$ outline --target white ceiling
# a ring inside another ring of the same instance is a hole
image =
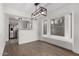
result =
[[[21,12],[25,12],[24,13],[31,16],[31,13],[36,10],[35,9],[34,3],[4,3],[5,10],[6,9],[11,9],[16,10]],[[45,6],[43,7],[47,8],[48,11],[52,10],[56,10],[55,9],[65,5],[67,3],[41,3],[40,6]],[[27,16],[26,15],[26,17],[27,17]]]
[[[21,11],[26,11],[28,8],[28,12],[32,7],[33,9],[33,3],[29,4],[31,3],[6,3],[4,4],[5,8],[8,8]]]

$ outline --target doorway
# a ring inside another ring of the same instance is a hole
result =
[[[17,43],[18,43],[18,26],[17,28],[18,24],[18,21],[14,18],[9,18],[9,27],[8,25],[9,29],[9,42],[10,44]]]

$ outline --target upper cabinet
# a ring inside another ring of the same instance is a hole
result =
[[[32,28],[32,20],[30,19],[21,19],[19,22],[19,28],[22,30],[31,30]]]

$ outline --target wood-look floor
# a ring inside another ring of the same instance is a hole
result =
[[[34,42],[28,43],[20,45],[16,44],[6,44],[6,46],[4,50],[3,56],[78,56],[78,54],[74,53],[73,52],[59,47],[51,44],[45,43],[47,42],[40,41],[36,41]]]

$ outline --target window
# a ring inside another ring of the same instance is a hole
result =
[[[47,33],[47,20],[44,20],[43,23],[43,34],[46,35]]]
[[[59,17],[61,18],[52,19],[51,22],[50,32],[52,32],[49,34],[53,35],[64,36],[64,31],[65,31],[64,27],[65,29],[64,22],[65,17]]]

